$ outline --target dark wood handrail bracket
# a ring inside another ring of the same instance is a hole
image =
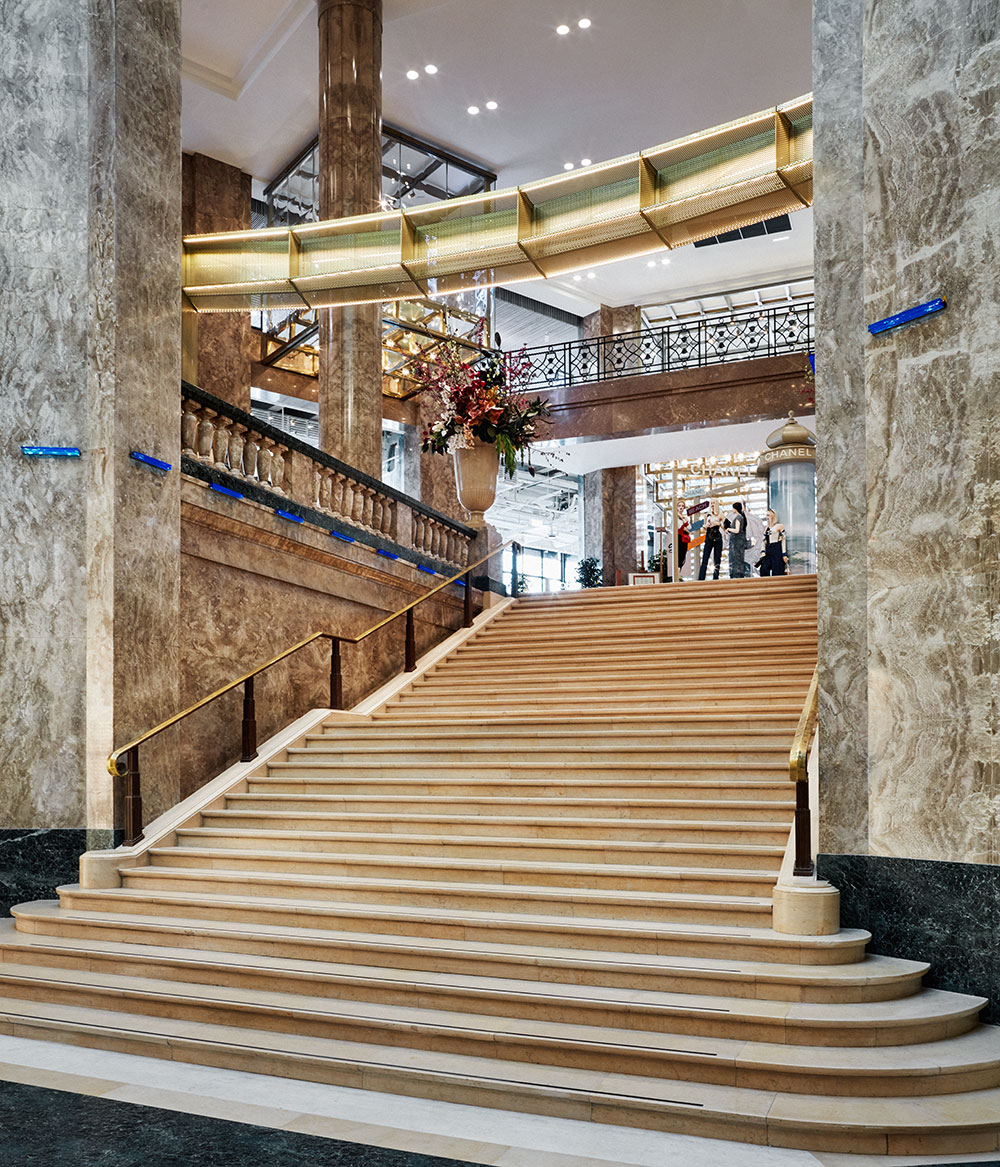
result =
[[[811,839],[811,815],[809,801],[808,758],[816,727],[818,712],[818,665],[814,670],[794,738],[789,760],[789,776],[796,786],[796,804],[794,824],[794,837],[795,841],[793,875],[811,877],[814,873]]]
[[[463,626],[468,629],[473,623],[472,584],[471,571],[499,554],[515,541],[509,540],[360,634],[352,637],[325,632],[314,633],[115,750],[108,757],[107,770],[115,779],[124,779],[122,795],[124,836],[123,846],[132,846],[143,838],[139,764],[139,747],[227,693],[244,685],[241,762],[252,761],[257,755],[254,680],[258,675],[306,646],[325,639],[331,641],[330,692],[330,708],[343,709],[343,686],[340,644],[358,644],[402,616],[406,617],[405,648],[405,673],[416,669],[414,611],[419,605],[453,583],[464,580]]]

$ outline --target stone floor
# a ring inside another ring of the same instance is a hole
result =
[[[905,1164],[1000,1167],[996,1153],[933,1158],[851,1156],[760,1147],[393,1096],[43,1042],[0,1036],[0,1164],[10,1167],[164,1167],[197,1162],[203,1167],[431,1167],[773,1167],[898,1167]]]

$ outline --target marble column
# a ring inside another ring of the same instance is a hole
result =
[[[615,307],[601,305],[599,309],[583,318],[583,339],[587,339],[637,331],[641,326],[641,310],[635,305],[627,305]]]
[[[926,0],[816,0],[815,13],[817,376],[820,572],[822,851],[996,864],[1000,796],[998,604],[998,423],[1000,380],[996,371],[1000,194],[996,179],[1000,126],[995,115],[1000,36],[996,5],[989,0],[959,0],[946,6]],[[871,337],[866,324],[939,295],[948,297],[948,310],[903,328]]]
[[[202,154],[183,154],[183,234],[246,230],[251,228],[251,176],[237,168]],[[246,411],[250,410],[252,332],[249,313],[204,313],[193,317],[197,330],[195,367],[191,375],[199,387]]]
[[[381,190],[381,68],[382,0],[319,0],[320,107],[319,112],[319,193],[321,218],[329,219],[377,212]],[[320,311],[319,406],[320,441],[322,448],[350,465],[374,477],[381,478],[381,339],[380,306],[376,304],[327,309]]]
[[[596,470],[582,476],[581,498],[582,502],[582,531],[583,557],[602,560],[604,552],[603,521],[603,471]]]
[[[603,551],[602,564],[605,585],[614,585],[617,572],[621,571],[622,583],[628,583],[628,573],[637,569],[636,526],[636,472],[633,466],[608,468],[602,471],[601,487],[602,491],[602,531]]]
[[[179,553],[180,195],[180,0],[119,0],[112,6],[81,0],[33,0],[4,8],[4,42],[17,50],[0,53],[0,84],[7,101],[0,125],[0,202],[5,229],[0,235],[0,356],[4,385],[0,526],[5,566],[0,578],[3,648],[0,658],[0,752],[4,759],[0,814],[5,830],[5,864],[17,863],[20,827],[36,851],[44,834],[53,834],[50,856],[108,842],[114,821],[112,781],[104,766],[110,750],[176,709],[178,696]],[[165,754],[148,750],[144,765],[147,818],[176,800],[176,768]],[[28,459],[17,451],[22,442],[79,447],[79,459]],[[131,450],[143,451],[174,466],[165,476],[129,458]]]

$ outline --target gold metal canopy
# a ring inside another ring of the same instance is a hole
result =
[[[584,267],[680,246],[812,204],[812,97],[808,96],[655,148],[515,188],[423,205],[417,208],[283,228],[185,237],[184,242],[184,308],[205,312],[332,306],[451,294],[476,287],[561,275]]]

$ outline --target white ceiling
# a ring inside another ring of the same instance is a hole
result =
[[[661,143],[799,96],[811,90],[810,2],[802,0],[565,0],[385,0],[383,47],[384,119],[487,165],[498,173],[501,187],[552,175],[587,156],[596,162]],[[182,0],[183,149],[209,154],[268,182],[317,133],[318,43],[315,0]],[[811,211],[793,215],[791,237],[781,244],[770,237],[672,253],[670,265],[648,268],[643,258],[597,268],[593,279],[536,281],[516,286],[523,293],[582,314],[603,304],[645,303],[792,279],[812,272]],[[585,32],[576,27],[581,16],[593,22]],[[572,30],[560,37],[554,29],[565,22]],[[439,68],[433,77],[422,72],[428,62]],[[420,70],[419,80],[406,80],[408,69]],[[478,117],[465,112],[472,103],[482,108]],[[496,112],[484,109],[488,99],[499,103]]]

